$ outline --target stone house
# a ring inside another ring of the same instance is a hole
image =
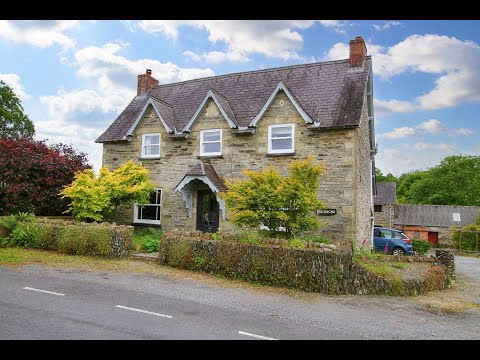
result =
[[[374,217],[375,225],[380,225],[391,229],[394,223],[394,219],[396,199],[396,182],[376,182],[376,195],[374,195]]]
[[[395,206],[394,226],[404,231],[407,236],[431,242],[435,247],[439,244],[446,245],[451,245],[451,234],[450,227],[455,226],[463,226],[474,223],[480,210],[480,207],[476,206],[433,205],[421,205],[399,204]]]
[[[371,236],[373,221],[372,187],[375,149],[373,108],[372,65],[363,39],[358,37],[350,41],[350,55],[348,59],[236,73],[161,85],[147,68],[146,74],[138,75],[137,95],[108,128],[96,141],[103,144],[103,165],[113,170],[130,159],[141,162],[149,169],[152,181],[158,189],[152,195],[150,204],[144,207],[122,208],[116,222],[159,226],[167,230],[175,228],[189,230],[215,231],[219,228],[230,232],[234,227],[229,221],[229,214],[219,193],[226,190],[224,179],[244,179],[243,170],[261,170],[272,164],[284,175],[288,175],[288,165],[293,160],[304,160],[310,153],[317,162],[325,162],[326,170],[320,181],[318,196],[330,210],[317,212],[324,224],[319,232],[335,240],[345,239],[347,234],[360,241]]]

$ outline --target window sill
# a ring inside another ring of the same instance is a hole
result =
[[[138,222],[134,222],[133,221],[132,226],[137,226],[154,227],[161,227],[161,224],[157,223],[152,223]]]
[[[162,157],[158,156],[156,157],[139,157],[139,160],[158,160]]]
[[[294,156],[295,154],[295,152],[290,152],[288,153],[267,153],[266,156],[269,157],[273,157],[290,156]]]
[[[223,155],[199,155],[198,154],[197,159],[210,159],[219,158],[223,159],[224,158]]]

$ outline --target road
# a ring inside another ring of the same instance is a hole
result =
[[[264,339],[480,339],[478,327],[480,316],[479,312],[451,315],[443,315],[428,313],[406,298],[359,296],[330,296],[250,286],[224,286],[214,281],[193,280],[187,277],[170,277],[148,274],[113,271],[88,271],[77,269],[54,269],[36,265],[12,268],[0,267],[0,339],[243,339],[247,340]]]
[[[480,285],[480,258],[476,257],[471,257],[459,256],[455,255],[455,263],[456,273],[461,274],[476,282]]]

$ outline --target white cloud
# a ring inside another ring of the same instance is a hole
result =
[[[374,98],[374,109],[376,114],[385,114],[394,112],[396,113],[400,112],[401,113],[410,112],[414,111],[415,107],[412,103],[408,101],[396,100],[395,99],[389,100],[381,100]]]
[[[29,99],[32,97],[25,90],[23,85],[20,80],[20,76],[16,74],[12,73],[6,73],[4,74],[0,73],[0,80],[3,80],[7,85],[11,87],[14,93],[18,96],[21,101],[24,101]]]
[[[441,143],[437,144],[429,143],[419,142],[414,144],[414,148],[418,150],[425,150],[429,149],[442,150],[447,150],[451,148],[451,146],[445,143]]]
[[[17,43],[25,43],[43,48],[55,45],[59,45],[64,48],[71,48],[75,45],[75,41],[64,33],[80,24],[78,20],[0,20],[0,36],[9,41]]]
[[[212,51],[199,55],[191,51],[186,51],[182,54],[190,58],[193,60],[198,62],[202,59],[208,63],[216,64],[227,61],[236,62],[247,62],[251,60],[242,52],[230,52]]]
[[[298,54],[303,45],[303,37],[297,30],[307,29],[316,23],[311,20],[190,20],[143,20],[135,24],[129,23],[125,24],[131,29],[137,27],[151,34],[157,34],[161,33],[169,39],[176,39],[179,35],[179,28],[187,26],[208,32],[208,39],[213,45],[220,42],[226,44],[226,49],[220,52],[226,55],[216,53],[204,58],[218,62],[219,58],[234,61],[245,61],[249,54],[257,53],[269,57],[287,60],[292,59],[304,59]],[[322,25],[340,28],[344,22],[340,21],[322,21]]]
[[[374,29],[378,31],[382,31],[393,27],[397,27],[402,25],[402,23],[398,21],[385,21],[383,25],[373,24]]]
[[[429,133],[438,133],[446,130],[446,126],[443,125],[439,120],[435,119],[431,119],[424,122],[417,126],[417,128],[424,130]]]
[[[366,43],[368,53],[373,59],[374,74],[383,80],[408,72],[422,72],[438,76],[432,90],[425,94],[416,97],[412,103],[418,109],[427,110],[451,107],[463,102],[480,100],[480,73],[478,69],[480,65],[480,47],[477,43],[467,40],[463,41],[452,37],[432,34],[412,35],[395,45],[387,48],[374,44]],[[331,60],[348,58],[349,46],[342,43],[337,43],[325,53],[324,60]]]
[[[457,129],[453,129],[450,133],[450,135],[457,136],[470,136],[474,134],[475,133],[473,130],[466,128],[459,128]]]
[[[395,128],[393,131],[385,133],[379,135],[380,138],[395,139],[408,137],[412,136],[417,135],[417,132],[414,128],[410,127],[402,127],[400,128]]]

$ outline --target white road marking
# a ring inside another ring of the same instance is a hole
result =
[[[240,331],[238,331],[238,334],[243,335],[250,336],[256,338],[267,340],[279,340],[274,338],[258,335],[246,332]]]
[[[24,287],[23,289],[34,291],[46,293],[59,296],[65,296],[65,294],[61,293],[54,292],[45,290],[37,289],[36,288]]]
[[[170,318],[172,318],[172,316],[158,313],[144,310],[128,307],[120,305],[118,305],[115,307],[138,312],[139,312],[153,315],[161,317]]]

